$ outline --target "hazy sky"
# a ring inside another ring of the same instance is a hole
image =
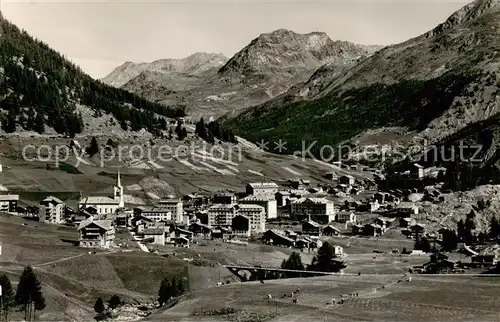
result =
[[[6,18],[48,44],[82,67],[84,71],[97,78],[103,77],[125,61],[143,62],[163,58],[181,58],[196,52],[218,52],[231,56],[260,34],[281,28],[290,29],[301,33],[324,31],[334,40],[346,40],[362,44],[388,44],[400,42],[425,32],[444,20],[469,1],[409,1],[405,0],[379,1],[366,0],[362,1],[257,1],[253,0],[199,1],[136,1],[114,0],[103,1],[95,0],[54,0],[50,1],[34,0],[0,0],[2,12]]]

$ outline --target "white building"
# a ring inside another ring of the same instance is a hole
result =
[[[253,196],[255,195],[250,195],[246,197],[239,200],[240,205],[241,204],[250,204],[259,205],[265,208],[266,216],[267,219],[270,219],[277,218],[277,200],[270,196],[263,195]]]
[[[250,220],[250,230],[257,233],[265,231],[266,216],[264,207],[258,205],[248,204],[217,204],[219,205],[214,205],[208,209],[208,225],[213,227],[218,225],[227,226],[232,226],[232,219],[238,215],[242,215],[246,217]]]
[[[172,221],[173,217],[172,212],[168,209],[164,207],[150,206],[145,206],[136,208],[140,213],[140,215],[153,221],[153,222],[164,221]]]
[[[257,196],[268,196],[274,198],[276,193],[277,193],[279,187],[276,183],[272,182],[265,182],[263,183],[249,183],[246,188],[246,190],[247,194]]]
[[[185,223],[184,219],[183,204],[181,199],[177,198],[167,198],[169,199],[164,199],[157,202],[156,207],[157,208],[161,208],[165,210],[165,212],[170,212],[172,217],[171,219],[175,221],[177,223]]]
[[[334,255],[337,256],[341,256],[345,253],[343,253],[343,248],[341,246],[337,245],[336,245],[332,248],[334,248]]]
[[[333,202],[325,198],[319,198],[305,197],[294,201],[291,204],[291,213],[294,214],[320,215],[328,216],[328,222],[331,222],[335,220],[335,211]]]
[[[0,195],[0,212],[5,212],[10,213],[17,214],[17,207],[19,199],[19,195],[7,194],[5,195]]]
[[[65,203],[59,199],[53,196],[49,196],[40,202],[39,215],[39,221],[49,223],[56,224],[60,224],[64,222],[64,218],[66,207]]]
[[[342,212],[338,212],[336,216],[337,216],[337,222],[342,223],[355,223],[356,221],[356,216],[353,212],[347,211],[340,211]]]
[[[83,208],[92,207],[96,209],[98,214],[107,214],[114,213],[120,208],[124,208],[123,188],[121,184],[120,175],[118,171],[117,182],[113,189],[114,193],[113,197],[105,196],[89,196],[81,199],[79,202],[78,209]]]

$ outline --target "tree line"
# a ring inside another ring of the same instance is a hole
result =
[[[229,129],[225,127],[220,123],[215,121],[209,123],[205,123],[203,116],[195,125],[195,133],[201,138],[211,144],[215,144],[215,138],[225,142],[237,143],[236,137],[233,132]]]
[[[13,309],[17,308],[18,311],[24,312],[24,321],[34,321],[36,312],[44,309],[46,305],[42,290],[42,286],[38,278],[31,267],[29,266],[23,270],[15,294],[8,276],[4,273],[0,274],[1,298],[1,308],[2,316],[0,316],[0,320],[4,321],[8,321],[11,313]]]
[[[76,104],[86,105],[94,111],[95,115],[110,114],[118,121],[124,130],[130,129],[136,131],[144,128],[153,133],[158,133],[159,129],[166,129],[166,121],[161,117],[157,117],[155,114],[173,118],[185,116],[184,108],[170,107],[148,101],[132,93],[106,85],[93,79],[76,66],[42,42],[34,39],[6,20],[2,18],[0,24],[2,35],[0,50],[0,109],[5,112],[0,114],[2,129],[7,132],[14,132],[17,126],[40,133],[44,131],[46,125],[54,128],[57,133],[71,136],[82,131],[84,127],[81,115],[76,112]]]

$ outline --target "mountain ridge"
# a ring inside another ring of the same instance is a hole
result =
[[[287,136],[300,151],[300,135],[312,141],[316,137],[331,145],[340,143],[368,130],[392,126],[408,128],[409,132],[416,131],[415,139],[420,138],[431,144],[452,135],[470,124],[483,121],[500,112],[500,92],[496,89],[500,84],[500,18],[499,1],[477,1],[465,6],[450,16],[446,21],[460,21],[460,24],[448,24],[449,28],[437,27],[428,32],[401,43],[385,47],[365,59],[358,61],[354,66],[340,70],[332,77],[331,71],[326,70],[324,77],[310,87],[319,89],[303,96],[298,95],[301,91],[308,92],[307,84],[315,83],[312,78],[305,85],[284,94],[282,98],[245,111],[236,117],[227,116],[220,121],[233,128],[236,134],[255,142],[262,140],[270,141]],[[315,122],[301,122],[304,113]],[[357,118],[363,116],[367,119],[362,121]],[[292,138],[289,133],[294,133]]]
[[[198,52],[182,58],[173,58],[159,59],[146,64],[146,62],[136,63],[128,61],[117,67],[108,75],[101,79],[106,84],[117,87],[121,87],[144,71],[154,72],[171,72],[184,73],[194,75],[201,73],[213,68],[216,68],[224,64],[229,59],[220,53],[212,53]]]
[[[272,32],[261,34],[218,68],[209,69],[199,74],[166,73],[156,70],[134,71],[134,77],[119,87],[143,96],[152,101],[170,105],[179,105],[186,106],[187,111],[194,117],[216,118],[229,112],[235,115],[244,108],[257,105],[279,96],[294,86],[306,80],[320,67],[326,63],[341,66],[352,63],[353,59],[360,59],[379,49],[381,46],[366,46],[353,44],[345,41],[333,41],[325,33],[315,32],[300,34],[284,29],[279,29]],[[114,77],[118,78],[123,77],[116,73]],[[125,75],[123,79],[128,79],[130,75]]]

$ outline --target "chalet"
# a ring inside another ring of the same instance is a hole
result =
[[[388,194],[386,193],[380,192],[374,193],[373,200],[379,202],[377,203],[381,204],[385,202],[386,202],[386,198]]]
[[[363,226],[362,233],[367,236],[379,236],[383,235],[384,231],[383,227],[377,224],[371,223]]]
[[[19,195],[9,194],[3,194],[5,195],[0,195],[0,212],[5,212],[13,214],[17,214],[17,208],[19,200]]]
[[[341,185],[351,186],[354,185],[355,181],[354,177],[350,175],[344,175],[338,178],[338,183]]]
[[[277,202],[277,206],[279,207],[283,207],[287,205],[289,202],[291,194],[289,191],[280,191],[276,193],[275,198]]]
[[[286,230],[284,231],[285,235],[286,236],[295,240],[298,236],[299,235],[295,232],[291,230]]]
[[[246,192],[248,195],[259,196],[263,196],[274,197],[277,192],[279,187],[276,183],[272,182],[266,182],[262,183],[249,183],[246,187]]]
[[[192,242],[193,240],[193,232],[177,227],[174,228],[176,238],[184,238],[188,240],[188,242]]]
[[[174,240],[174,242],[177,247],[180,247],[189,248],[190,244],[191,241],[187,238],[183,236],[179,236],[181,237],[176,237]]]
[[[132,217],[134,216],[133,214],[133,210],[129,209],[121,209],[120,211],[119,209],[116,218],[116,227],[119,227],[124,228],[128,226]]]
[[[166,242],[165,236],[166,228],[164,223],[162,222],[155,223],[151,222],[144,221],[140,222],[136,229],[136,235],[144,242],[160,245],[165,245],[165,240]]]
[[[352,232],[352,234],[357,235],[362,234],[363,232],[363,230],[364,226],[359,224],[355,224],[351,226]]]
[[[356,210],[362,212],[374,212],[378,210],[379,210],[380,206],[379,202],[376,200],[374,201],[372,201],[366,202],[357,207]]]
[[[212,228],[209,226],[205,224],[203,224],[199,221],[193,223],[189,226],[189,230],[196,236],[210,236],[212,232]]]
[[[249,238],[251,234],[250,220],[247,216],[241,215],[236,215],[232,220],[231,226],[233,235],[237,237],[245,238]]]
[[[295,245],[295,241],[292,239],[284,235],[284,233],[278,230],[274,229],[270,229],[265,232],[264,233],[262,238],[264,242],[277,246],[293,247]]]
[[[302,224],[302,233],[303,235],[320,236],[321,234],[321,228],[319,224],[313,221],[307,221]]]
[[[342,184],[338,184],[336,188],[339,192],[348,193],[350,193],[351,190],[351,186],[350,185]]]
[[[326,179],[333,180],[337,180],[337,173],[333,172],[329,172],[324,175],[324,176]]]
[[[230,239],[232,233],[230,227],[227,227],[221,226],[220,225],[213,228],[212,229],[212,239],[219,239],[226,240]]]
[[[308,189],[308,192],[312,194],[320,194],[324,193],[324,191],[322,187],[312,187]]]
[[[302,249],[310,248],[309,247],[309,241],[303,238],[302,238],[295,241],[295,248]]]
[[[496,265],[498,261],[497,260],[496,256],[493,254],[481,254],[483,255],[478,255],[472,256],[472,265],[475,267],[487,267]]]
[[[134,215],[133,217],[129,219],[129,226],[135,229],[142,223],[149,223],[153,224],[155,221],[147,217],[140,215]]]
[[[402,228],[408,228],[416,223],[414,218],[400,218],[399,221],[399,226]]]
[[[450,261],[448,256],[444,254],[440,253],[434,253],[430,255],[430,261],[424,264],[422,273],[432,274],[443,273],[451,272],[456,266],[454,262]]]
[[[310,180],[300,179],[290,179],[289,182],[290,187],[294,188],[292,189],[303,190],[307,190],[310,186]]]
[[[340,223],[355,223],[356,221],[356,216],[353,212],[347,211],[341,211],[337,213],[336,217],[336,221]]]
[[[114,240],[115,236],[115,229],[112,224],[112,221],[108,220],[93,220],[91,216],[90,219],[81,222],[78,227],[79,237],[79,246],[89,248],[109,248],[112,244]]]
[[[39,221],[54,224],[62,224],[65,220],[65,211],[66,207],[65,203],[58,198],[53,196],[49,196],[40,202],[39,213]]]
[[[424,224],[421,224],[417,223],[413,225],[412,225],[409,227],[411,234],[413,238],[417,238],[422,236],[425,234],[426,228]]]
[[[73,213],[68,220],[73,224],[77,226],[83,221],[88,219],[94,216],[96,214],[93,214],[86,209],[79,209],[79,210]]]
[[[337,228],[331,225],[327,225],[327,226],[323,228],[322,233],[322,235],[327,236],[336,236],[340,235],[341,231]]]
[[[414,203],[410,202],[402,202],[396,207],[397,215],[400,217],[411,217],[415,215],[418,215],[419,211],[419,208]]]

